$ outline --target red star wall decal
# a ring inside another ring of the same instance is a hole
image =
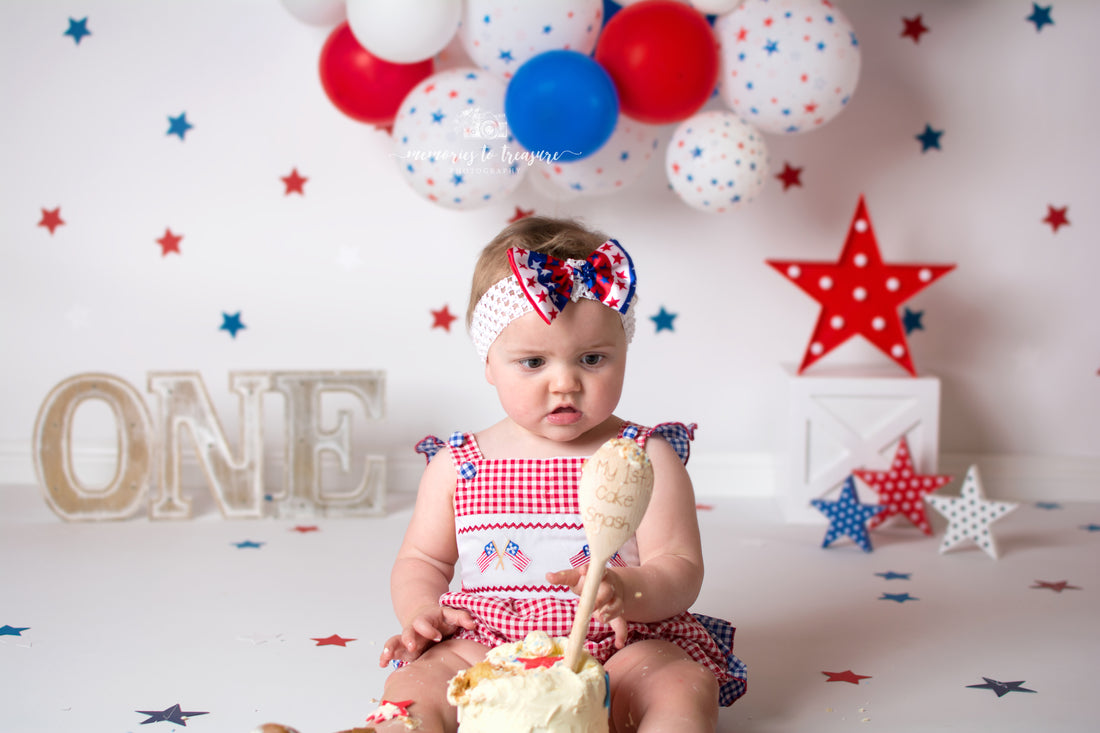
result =
[[[508,223],[513,223],[534,214],[534,209],[528,210],[523,209],[517,205],[515,208],[515,212],[512,217],[508,221]]]
[[[65,224],[60,215],[60,207],[50,210],[43,208],[41,209],[42,217],[37,225],[48,229],[51,235],[54,234],[57,227]]]
[[[847,670],[843,672],[831,672],[823,671],[822,673],[830,677],[825,682],[833,682],[840,681],[858,685],[860,680],[869,678],[872,676],[860,675],[856,674],[850,670]]]
[[[323,638],[310,638],[317,643],[316,646],[334,645],[344,647],[349,642],[357,640],[353,638],[344,638],[336,634],[331,635],[331,636]]]
[[[297,193],[304,196],[304,185],[309,178],[300,176],[295,166],[290,174],[281,178],[285,185],[285,195],[289,195],[292,193]]]
[[[1048,204],[1048,211],[1047,215],[1042,221],[1050,226],[1055,234],[1060,227],[1070,225],[1067,215],[1068,206],[1058,208]]]
[[[449,305],[444,305],[442,309],[438,310],[431,310],[433,321],[432,328],[441,328],[449,332],[451,323],[458,318],[449,312]]]
[[[792,167],[788,162],[784,162],[784,170],[775,176],[782,182],[784,191],[793,186],[802,186],[800,176],[803,168],[798,168]]]
[[[878,527],[890,516],[901,515],[906,517],[926,535],[932,535],[932,528],[927,518],[924,496],[951,482],[951,475],[920,475],[915,471],[906,438],[902,436],[899,442],[890,468],[884,471],[856,470],[852,472],[878,494],[880,504],[886,508],[868,520],[868,528]]]
[[[166,228],[165,234],[155,241],[162,247],[162,257],[172,252],[180,254],[179,244],[182,239],[182,235],[173,234],[170,229]]]
[[[883,262],[863,195],[861,195],[840,258],[836,263],[789,260],[766,260],[769,265],[820,303],[822,307],[813,333],[799,369],[800,373],[855,335],[861,335],[915,377],[916,373],[897,309],[901,304],[953,269],[956,265],[912,264],[887,264]]]
[[[922,23],[922,15],[918,14],[913,18],[903,18],[904,28],[900,37],[910,37],[916,45],[919,41],[921,35],[930,30]]]

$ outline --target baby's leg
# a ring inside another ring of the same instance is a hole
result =
[[[383,689],[383,699],[392,702],[412,700],[409,710],[410,715],[420,720],[418,733],[436,733],[453,732],[457,729],[456,709],[447,702],[446,693],[448,682],[456,673],[483,659],[487,651],[485,646],[469,640],[449,639],[434,645],[413,662],[397,669],[388,677]],[[376,725],[378,731],[407,731],[403,721],[397,719]]]
[[[716,730],[718,713],[718,682],[707,668],[693,660],[685,651],[671,642],[660,640],[646,640],[633,643],[614,654],[605,666],[611,681],[611,730],[615,733],[641,732],[712,733]]]

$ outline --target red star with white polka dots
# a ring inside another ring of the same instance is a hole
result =
[[[769,265],[820,303],[822,308],[799,370],[801,372],[855,335],[861,335],[915,377],[916,372],[897,310],[900,305],[954,268],[955,264],[888,264],[883,262],[865,202],[861,195],[840,259],[836,263],[792,260],[766,260]]]
[[[883,472],[863,469],[854,470],[853,474],[867,484],[879,497],[879,504],[886,508],[868,520],[868,528],[879,527],[889,516],[904,515],[926,535],[932,535],[932,528],[927,518],[925,497],[953,480],[951,475],[924,475],[916,473],[906,438],[903,436],[899,442],[891,467]]]

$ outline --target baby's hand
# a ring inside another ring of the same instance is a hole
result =
[[[605,568],[596,597],[593,615],[597,620],[611,625],[615,633],[615,644],[618,649],[625,646],[628,631],[627,622],[623,615],[625,588],[621,577],[612,568]],[[549,583],[568,586],[575,594],[580,595],[583,589],[589,566],[587,563],[579,568],[546,573],[546,578]]]
[[[418,612],[400,634],[392,637],[385,643],[379,661],[379,666],[385,666],[394,660],[404,663],[412,662],[431,646],[454,634],[460,628],[471,630],[477,625],[473,617],[465,610],[439,606],[429,606]]]

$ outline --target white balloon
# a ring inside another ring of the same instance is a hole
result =
[[[766,144],[761,133],[731,112],[724,110],[713,110],[696,114],[679,124],[670,139],[666,153],[666,175],[673,190],[687,204],[701,211],[719,213],[733,210],[751,202],[764,185],[769,166]]]
[[[538,173],[552,182],[557,187],[575,194],[598,195],[613,193],[622,189],[640,178],[659,147],[659,126],[642,123],[620,114],[616,127],[608,141],[597,151],[588,157],[573,162],[550,162],[539,167]]]
[[[394,122],[392,134],[394,157],[406,181],[421,196],[444,207],[455,209],[472,209],[484,206],[512,193],[524,179],[530,157],[509,133],[504,113],[505,82],[496,76],[472,67],[447,70],[434,74],[417,85],[403,101]]]
[[[446,47],[457,31],[461,18],[462,0],[346,0],[348,24],[358,42],[368,51],[379,58],[395,63],[415,63],[431,57]]]
[[[589,55],[594,50],[603,20],[603,0],[512,0],[506,3],[499,0],[466,0],[463,19],[458,35],[470,59],[486,70],[508,78],[527,60],[545,51],[560,49],[570,49]]]
[[[746,0],[741,6],[717,19],[713,28],[720,45],[719,89],[721,98],[729,108],[766,133],[791,134],[816,129],[838,115],[848,103],[858,83],[861,61],[861,53],[853,28],[839,9],[824,0]]]
[[[346,0],[281,0],[284,7],[299,20],[310,25],[332,28],[345,20],[346,16]]]
[[[743,0],[689,0],[690,4],[702,13],[713,15],[720,15],[733,11]]]

